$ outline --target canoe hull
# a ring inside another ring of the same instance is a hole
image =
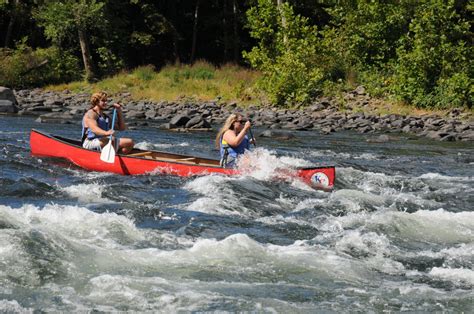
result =
[[[107,163],[100,160],[100,152],[85,149],[80,146],[81,142],[57,136],[49,135],[33,129],[30,134],[30,139],[31,155],[38,157],[53,157],[66,159],[78,166],[87,170],[114,173],[122,175],[167,174],[181,176],[190,176],[203,175],[217,173],[228,175],[236,175],[240,173],[237,169],[226,169],[219,166],[218,160],[208,159],[190,156],[173,154],[162,152],[134,150],[135,154],[128,155],[116,154],[114,163]],[[311,186],[316,188],[328,190],[333,188],[335,177],[335,168],[331,166],[325,167],[304,168],[282,171],[283,177],[299,177],[302,181]]]

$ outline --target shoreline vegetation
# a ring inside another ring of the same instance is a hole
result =
[[[124,71],[112,76],[96,82],[78,81],[64,84],[48,85],[43,89],[58,92],[69,91],[76,94],[91,93],[98,91],[105,91],[112,95],[128,94],[128,99],[135,101],[148,101],[157,103],[165,101],[169,103],[178,102],[214,102],[221,105],[234,104],[243,108],[251,106],[258,108],[272,107],[277,109],[282,107],[270,104],[266,95],[255,88],[255,83],[263,75],[258,71],[233,64],[228,64],[221,66],[215,66],[208,62],[201,60],[192,65],[168,65],[158,71],[151,65],[139,67],[130,71]],[[323,91],[324,96],[313,99],[330,97],[337,105],[340,112],[347,112],[386,115],[394,114],[408,116],[438,115],[447,118],[453,109],[461,111],[460,118],[470,120],[474,115],[474,108],[449,108],[444,109],[428,108],[421,108],[400,102],[370,96],[362,86],[341,86]],[[356,102],[350,92],[358,89],[364,89],[363,93],[367,96],[364,101]],[[289,106],[285,109],[301,109],[305,107],[301,105]]]

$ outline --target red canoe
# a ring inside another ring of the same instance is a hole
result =
[[[219,173],[227,175],[235,175],[242,174],[238,169],[226,169],[219,166],[219,160],[163,152],[134,149],[130,154],[116,154],[115,163],[109,163],[103,162],[100,158],[100,152],[89,150],[82,148],[80,141],[43,133],[33,129],[30,134],[30,139],[31,155],[41,157],[50,157],[63,158],[68,160],[80,167],[89,170],[115,173],[123,175],[157,174],[168,174],[182,176],[188,176],[203,175],[215,173]],[[288,170],[281,170],[282,177],[297,177],[307,184],[315,188],[326,190],[330,190],[333,188],[335,179],[335,169],[333,166],[323,167],[299,168]]]

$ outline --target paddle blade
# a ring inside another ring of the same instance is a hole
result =
[[[115,159],[115,151],[111,141],[109,139],[109,141],[102,149],[101,155],[100,158],[103,161],[109,163],[114,163]]]

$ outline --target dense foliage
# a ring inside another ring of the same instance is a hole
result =
[[[308,24],[308,19],[300,16],[295,16],[293,10],[288,4],[284,4],[279,8],[269,1],[259,0],[258,6],[253,7],[247,12],[251,36],[257,40],[257,45],[249,52],[244,52],[244,56],[254,68],[262,71],[263,77],[257,83],[268,92],[271,102],[276,104],[295,103],[303,103],[308,101],[315,95],[324,76],[319,66],[317,49],[318,45],[317,28]]]
[[[215,64],[231,63],[251,66],[262,73],[262,78],[256,82],[271,103],[281,105],[308,103],[316,95],[352,88],[362,83],[372,95],[413,104],[420,107],[472,106],[474,98],[473,6],[469,0],[392,0],[382,1],[360,0],[243,0],[161,0],[0,0],[0,28],[7,30],[0,35],[0,84],[15,87],[32,86],[76,80],[81,77],[90,80],[100,79],[123,70],[149,65],[151,69],[160,69],[167,64],[192,63],[201,58]]]

